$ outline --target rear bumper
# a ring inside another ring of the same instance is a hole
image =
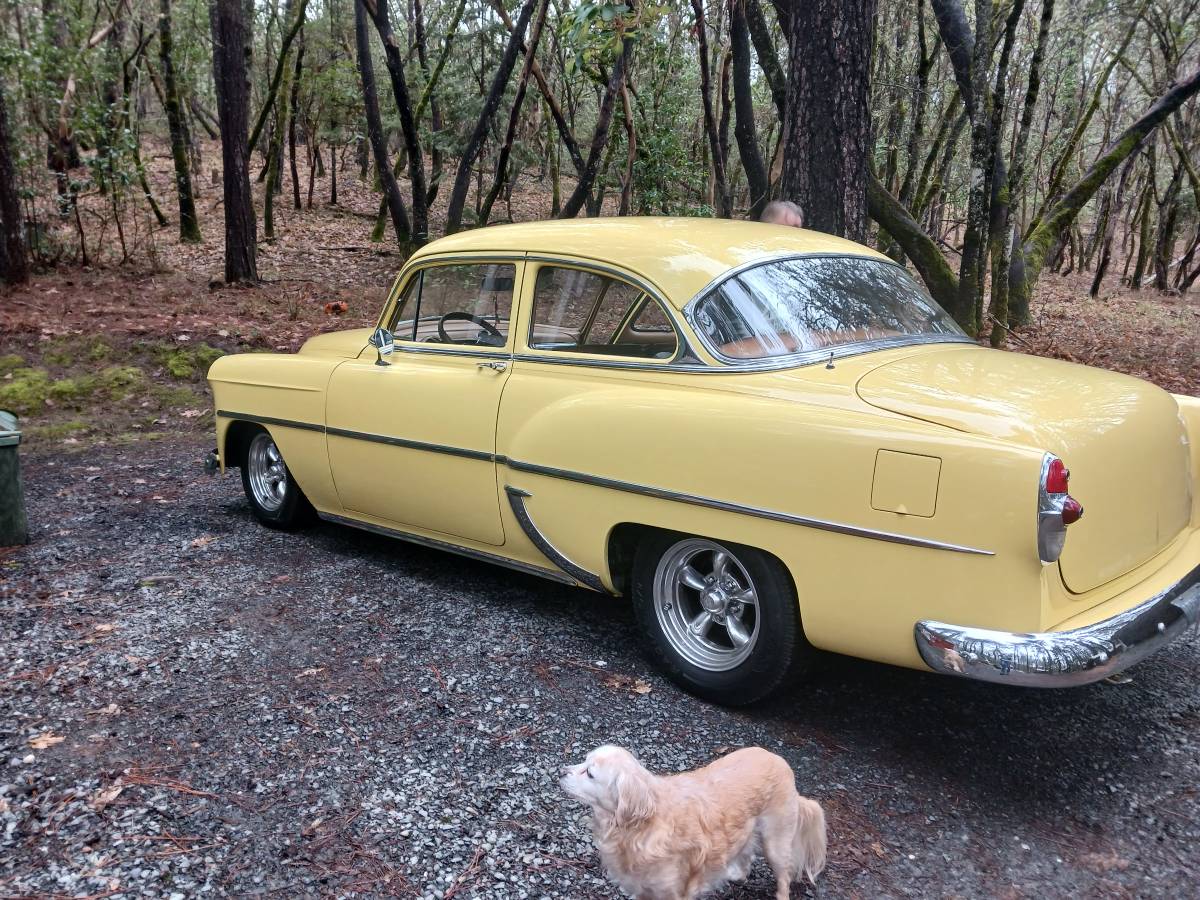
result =
[[[996,683],[1038,687],[1070,687],[1097,681],[1131,666],[1200,623],[1200,565],[1189,572],[1184,578],[1142,603],[1112,617],[1088,626],[1060,632],[1016,633],[947,624],[934,621],[919,621],[915,627],[915,640],[923,661],[936,672]]]

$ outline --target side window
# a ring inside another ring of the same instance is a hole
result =
[[[476,346],[504,346],[509,332],[516,267],[510,263],[484,263],[480,264],[436,265],[421,270],[408,285],[398,307],[397,319],[392,329],[398,340]]]
[[[531,349],[662,359],[673,358],[677,347],[677,337],[666,315],[655,300],[640,289],[626,282],[593,272],[557,266],[543,266],[539,269],[534,291],[533,313],[529,342]],[[661,323],[663,328],[633,329],[631,325],[634,316]]]
[[[640,310],[636,313],[629,326],[633,332],[672,332],[673,328],[661,306],[656,302],[651,301],[643,304]]]

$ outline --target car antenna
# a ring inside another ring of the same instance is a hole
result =
[[[831,350],[829,359],[825,368],[828,369],[834,369],[835,367],[833,362],[834,356],[834,351]]]

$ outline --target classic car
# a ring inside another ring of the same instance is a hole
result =
[[[819,233],[758,223],[669,218],[624,218],[493,226],[434,240],[409,258],[395,282],[375,327],[313,336],[297,353],[222,357],[209,372],[217,410],[213,468],[239,467],[250,507],[264,525],[291,528],[318,517],[631,599],[640,631],[657,662],[685,689],[726,705],[752,702],[793,681],[821,650],[1008,685],[1067,686],[1105,679],[1177,637],[1200,619],[1200,506],[1192,488],[1200,472],[1200,402],[1121,374],[980,346],[969,338],[900,265],[869,248]]]

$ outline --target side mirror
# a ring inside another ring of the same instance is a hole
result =
[[[382,327],[378,327],[373,333],[369,339],[369,343],[377,349],[377,359],[375,364],[379,366],[386,366],[391,365],[382,357],[390,355],[394,352],[395,347],[394,342],[394,335],[388,330]]]

